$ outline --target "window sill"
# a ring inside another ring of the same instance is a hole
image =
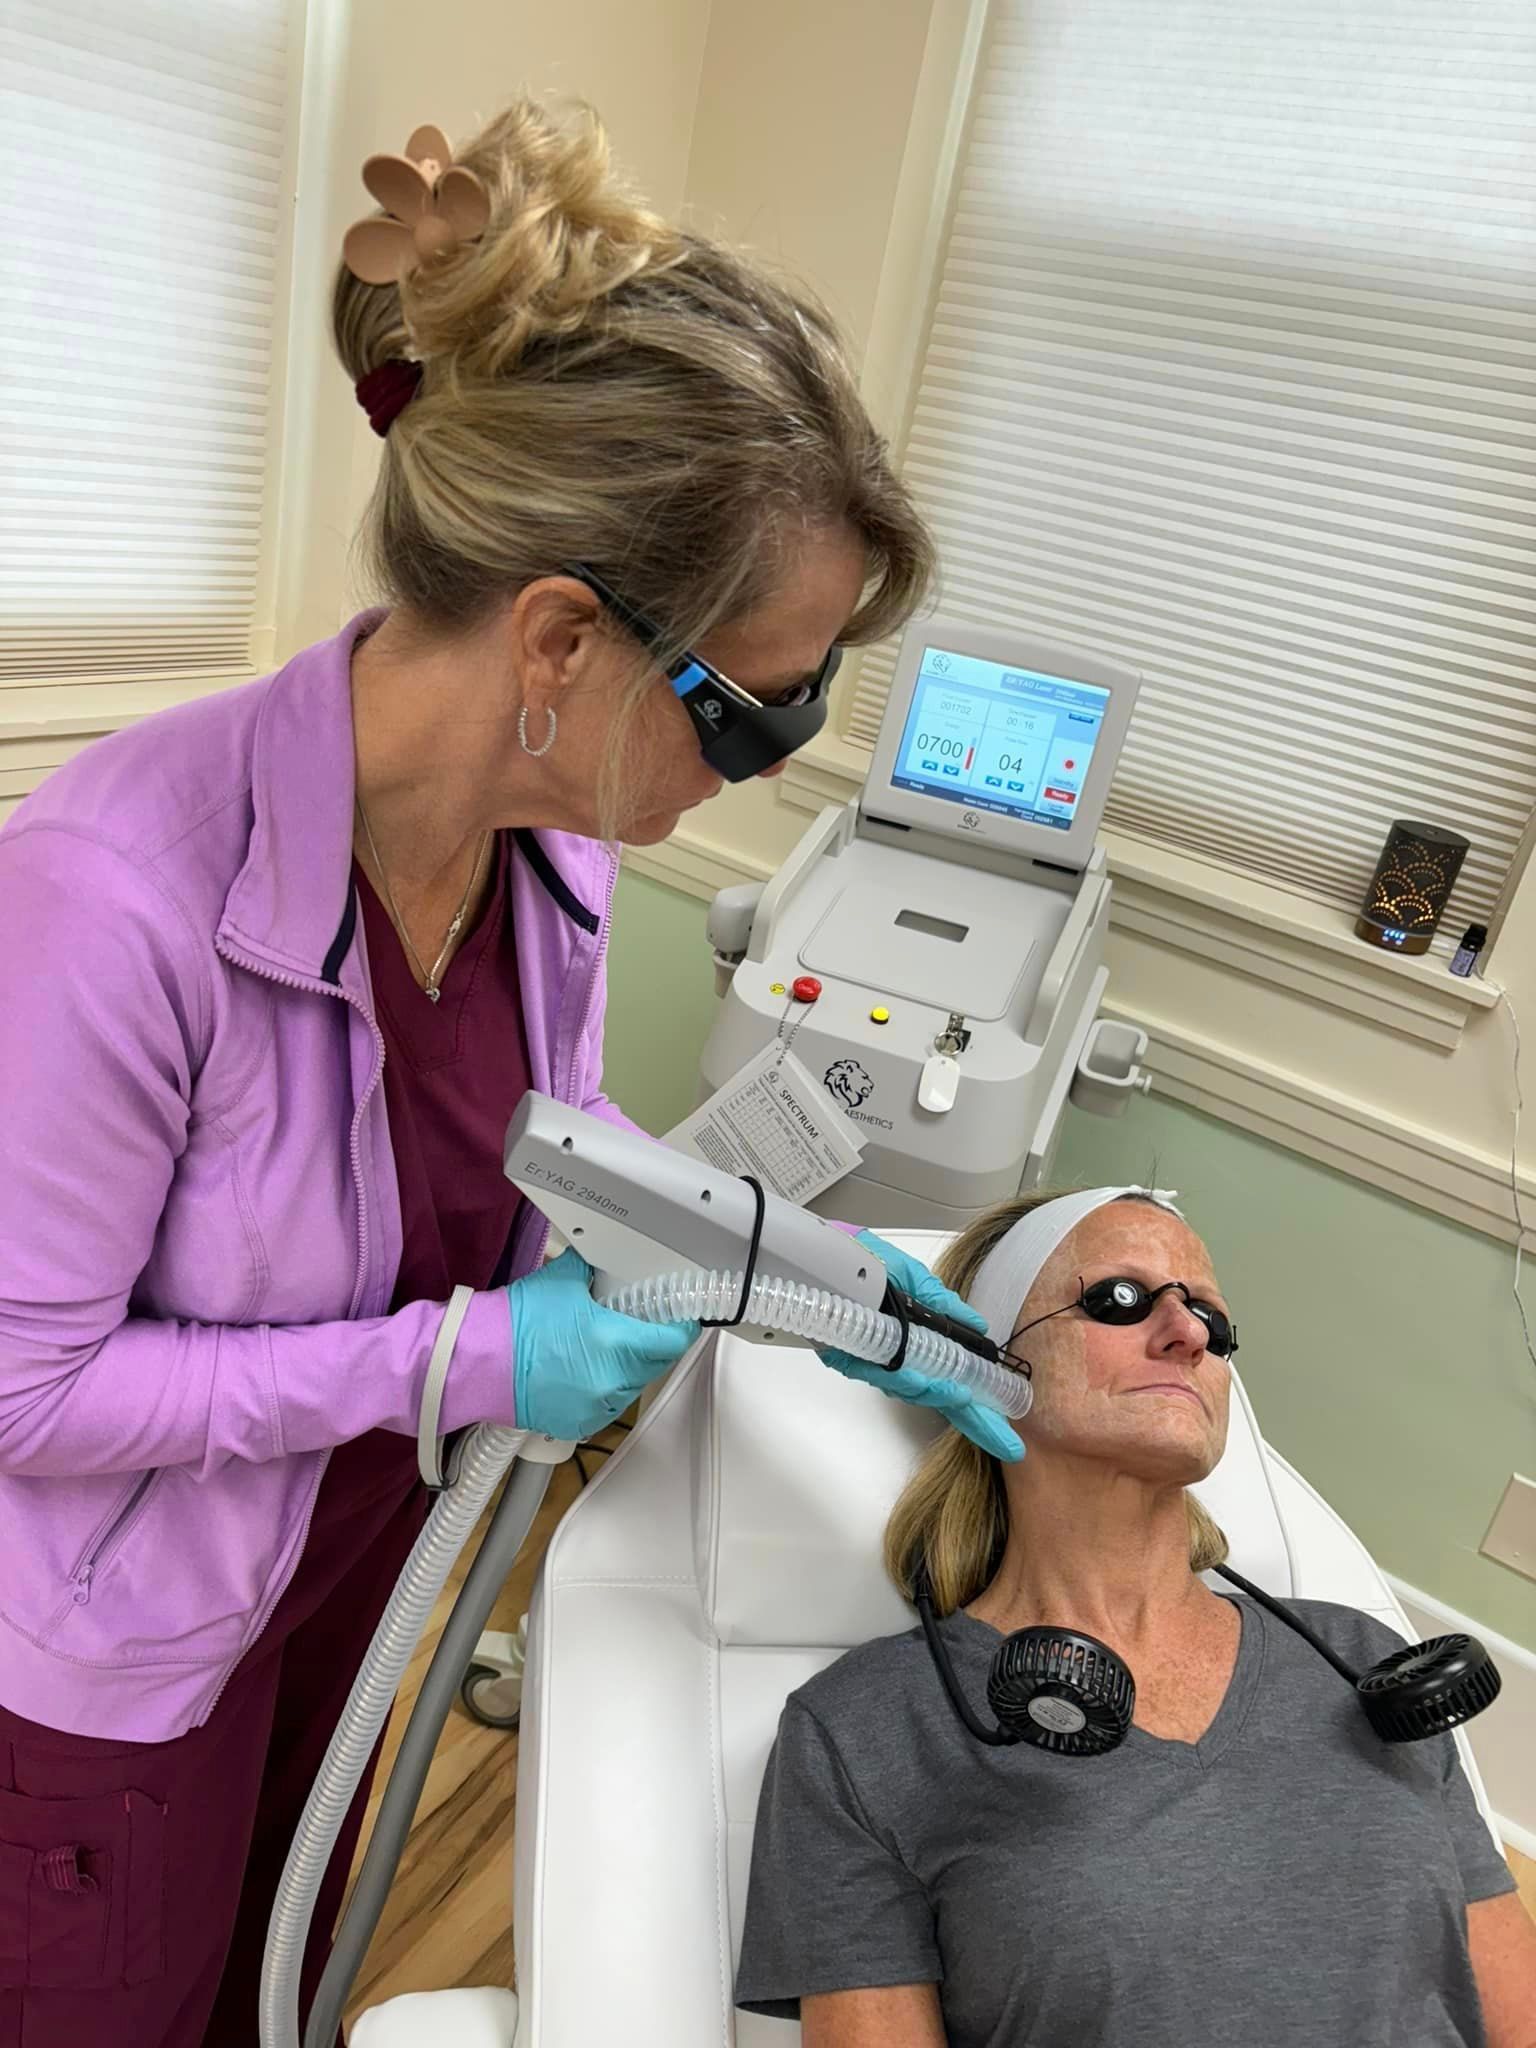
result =
[[[1100,834],[1114,884],[1113,928],[1174,948],[1256,981],[1269,983],[1446,1051],[1455,1047],[1470,1015],[1497,1005],[1497,990],[1482,980],[1452,976],[1442,960],[1432,956],[1406,957],[1380,952],[1354,937],[1352,920],[1346,913],[1108,829]],[[784,802],[809,813],[856,796],[868,767],[869,753],[840,738],[823,736],[787,764],[779,783]]]
[[[257,678],[268,670],[254,667],[237,673],[218,668],[203,674],[168,677],[141,674],[82,682],[39,685],[8,684],[0,688],[0,744],[102,735],[159,712]]]
[[[261,670],[231,673],[227,669],[170,677],[140,674],[88,682],[0,686],[0,823],[46,777],[97,738],[155,714],[253,679]]]
[[[1446,1050],[1454,1048],[1470,1015],[1496,1007],[1499,992],[1485,980],[1452,976],[1442,957],[1409,957],[1382,952],[1356,938],[1350,914],[1120,833],[1101,832],[1114,885],[1112,927],[1161,943],[1242,974]]]

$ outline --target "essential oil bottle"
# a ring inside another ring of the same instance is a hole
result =
[[[1464,978],[1471,975],[1478,957],[1487,941],[1487,927],[1480,923],[1473,923],[1467,927],[1448,969],[1454,975]]]

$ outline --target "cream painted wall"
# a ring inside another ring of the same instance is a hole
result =
[[[329,286],[344,227],[368,206],[358,173],[367,153],[399,147],[414,125],[431,118],[453,136],[464,133],[523,87],[574,94],[594,103],[608,127],[617,160],[658,208],[746,244],[807,282],[825,299],[862,353],[892,278],[904,276],[919,234],[907,224],[913,175],[922,187],[921,151],[911,149],[924,77],[953,70],[977,0],[777,0],[560,0],[457,0],[433,34],[406,0],[311,0],[307,29],[293,321],[288,354],[277,643],[281,655],[331,631],[350,598],[346,549],[377,467],[377,447],[359,413],[345,403],[326,337]],[[905,399],[904,351],[875,380],[893,420]],[[755,808],[749,799],[730,829],[735,837]]]
[[[752,0],[511,0],[455,0],[452,37],[421,38],[406,0],[312,0],[306,115],[283,492],[278,657],[332,632],[360,596],[348,570],[349,545],[377,469],[377,442],[346,395],[326,337],[329,288],[342,233],[368,205],[358,174],[368,152],[397,147],[423,118],[460,135],[524,84],[570,92],[592,101],[609,127],[617,159],[658,207],[748,246],[809,285],[833,310],[862,358],[891,280],[909,277],[927,203],[912,205],[911,181],[923,192],[922,149],[935,150],[930,101],[945,102],[975,0],[783,0],[768,9]],[[702,828],[724,847],[772,863],[792,844],[802,816],[780,806],[767,784],[730,791]],[[873,373],[892,424],[904,400],[906,352],[897,338]],[[400,49],[412,37],[412,63],[400,63]]]
[[[685,191],[691,220],[702,232],[726,236],[811,282],[858,347],[868,340],[934,0],[776,0],[713,0]]]
[[[451,6],[428,11],[405,0],[310,0],[299,209],[301,229],[288,374],[290,424],[281,515],[284,537],[278,641],[280,657],[333,631],[353,598],[346,566],[350,539],[377,467],[377,443],[350,397],[328,344],[328,293],[345,226],[371,209],[359,175],[367,154],[400,149],[415,126],[431,120],[454,139],[469,132],[525,87],[582,97],[599,108],[619,162],[660,209],[674,214],[682,205],[710,13],[710,0],[454,0]]]
[[[861,361],[867,348],[895,238],[903,241],[898,195],[935,15],[946,16],[952,32],[970,13],[968,0],[841,0],[831,7],[813,0],[714,0],[700,81],[699,103],[686,184],[688,216],[698,229],[746,245],[816,294],[834,314]],[[792,845],[804,817],[782,805],[773,785],[760,782],[729,790],[684,836],[774,865]],[[887,416],[903,402],[886,380]]]

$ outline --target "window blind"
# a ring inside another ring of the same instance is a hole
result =
[[[285,0],[8,0],[0,14],[0,127],[8,170],[0,245],[0,302],[5,306],[0,420],[0,683],[49,683],[138,672],[201,674],[249,661],[259,558],[277,280],[276,258],[285,122]]]
[[[1463,831],[1474,841],[1446,925],[1492,909],[1536,796],[1532,452],[1536,434],[1536,9],[1513,0],[993,0],[905,457],[905,473],[939,534],[945,611],[1097,649],[1142,670],[1145,685],[1107,813],[1108,824],[1346,907],[1357,907],[1392,817],[1418,817]],[[847,737],[872,744],[885,700],[894,650],[871,650],[844,711]]]

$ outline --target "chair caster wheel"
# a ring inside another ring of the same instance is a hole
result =
[[[514,1678],[492,1666],[474,1662],[467,1668],[460,1686],[460,1699],[466,1713],[481,1725],[498,1730],[515,1731],[520,1725],[521,1676]]]

